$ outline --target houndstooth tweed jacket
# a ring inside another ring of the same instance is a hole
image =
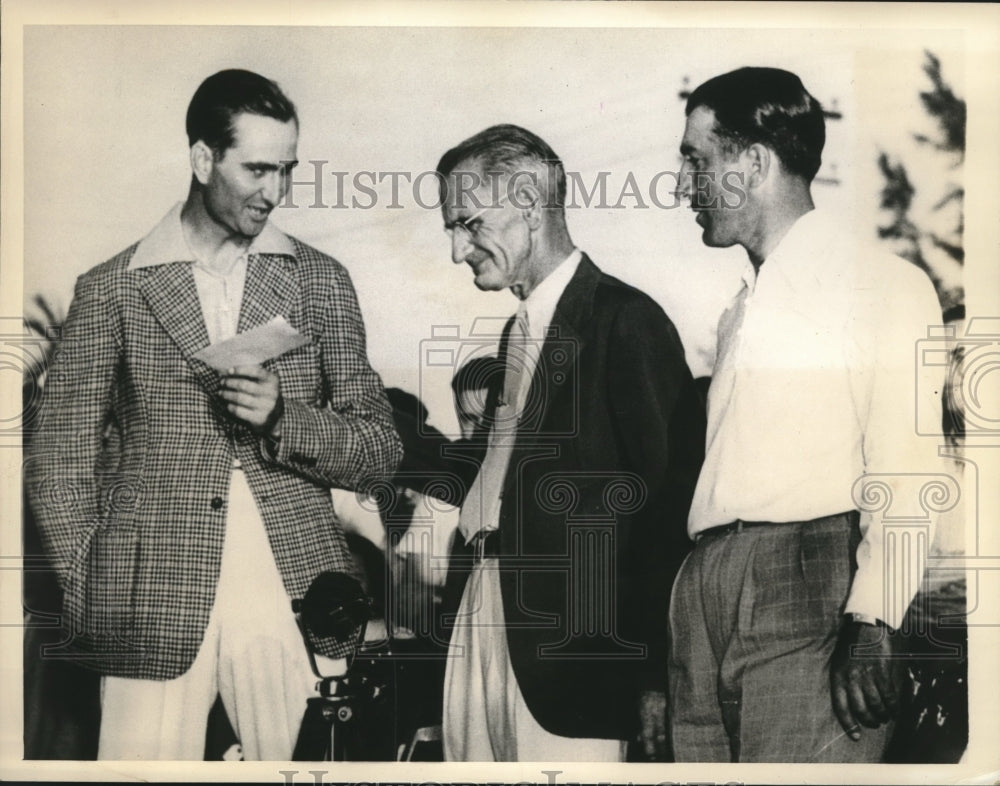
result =
[[[331,507],[330,487],[355,488],[391,475],[402,455],[381,381],[367,360],[364,325],[349,274],[335,259],[284,235],[286,253],[250,253],[238,330],[242,332],[281,315],[311,342],[264,365],[278,374],[285,406],[280,439],[274,446],[228,415],[217,396],[219,374],[191,356],[209,343],[189,260],[146,266],[130,265],[140,242],[80,277],[57,352],[45,384],[38,427],[24,466],[28,499],[64,594],[63,624],[71,634],[65,649],[82,663],[109,675],[165,680],[184,674],[197,654],[213,603],[224,539],[229,484],[235,456],[240,462],[262,516],[278,569],[290,598],[302,597],[313,578],[322,571],[352,570],[344,535]],[[322,639],[319,650],[332,658],[344,655],[346,644]],[[254,603],[253,587],[247,587],[246,603]]]

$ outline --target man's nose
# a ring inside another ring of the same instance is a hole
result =
[[[286,177],[279,171],[272,171],[266,176],[265,181],[261,189],[262,196],[270,207],[276,206],[283,199],[288,186]]]
[[[456,227],[452,230],[451,237],[452,259],[454,264],[459,264],[464,262],[472,248],[467,235],[461,228]]]
[[[681,165],[678,174],[676,196],[680,199],[686,199],[690,200],[692,195],[692,174],[693,168],[688,161],[684,161]]]

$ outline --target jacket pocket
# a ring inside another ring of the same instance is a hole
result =
[[[140,544],[137,532],[132,526],[118,527],[101,524],[94,527],[81,547],[66,594],[66,612],[74,622],[74,634],[94,643],[101,642],[98,649],[130,649],[134,648],[133,635],[136,572],[139,559]]]

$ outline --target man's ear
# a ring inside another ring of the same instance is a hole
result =
[[[190,162],[193,175],[202,186],[206,185],[213,169],[215,161],[214,153],[208,145],[203,141],[199,140],[190,148]]]
[[[537,230],[541,226],[542,218],[542,195],[537,186],[529,181],[518,185],[513,196],[512,203],[520,209],[523,217],[531,230]]]
[[[771,168],[774,163],[772,152],[765,146],[759,143],[754,143],[749,146],[744,153],[748,164],[747,169],[747,188],[759,188],[767,179]]]

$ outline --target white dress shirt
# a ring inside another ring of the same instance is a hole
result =
[[[570,281],[576,272],[582,258],[582,254],[579,249],[574,249],[572,253],[541,281],[522,303],[527,316],[529,342],[526,354],[530,364],[525,367],[525,372],[521,378],[521,386],[519,401],[523,404],[526,395],[539,358],[541,348],[547,335],[557,305]]]
[[[845,611],[866,614],[897,627],[917,589],[926,556],[885,537],[884,520],[890,517],[877,492],[884,487],[897,507],[919,497],[929,473],[942,473],[934,438],[916,435],[917,409],[940,412],[941,371],[917,364],[917,342],[942,320],[937,297],[927,276],[912,264],[888,254],[861,246],[830,216],[814,210],[797,220],[757,272],[749,262],[743,276],[744,286],[720,319],[718,350],[709,394],[706,457],[694,496],[689,521],[689,535],[737,520],[777,522],[803,521],[860,508],[862,541],[857,553],[858,568]],[[935,517],[930,513],[919,520],[930,542]],[[863,485],[875,480],[887,486]]]

